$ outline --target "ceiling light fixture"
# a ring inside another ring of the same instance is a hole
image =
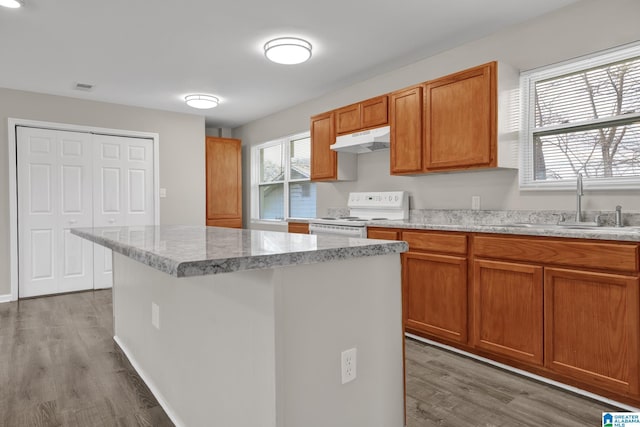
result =
[[[0,0],[0,6],[1,6],[9,8],[19,8],[24,4],[22,0]]]
[[[283,37],[268,41],[264,46],[265,56],[270,60],[276,63],[288,65],[299,64],[304,62],[310,59],[312,52],[312,45],[305,40],[293,37]]]
[[[185,97],[185,101],[188,106],[199,109],[209,109],[217,107],[219,104],[219,98],[211,95],[199,94],[193,94]]]

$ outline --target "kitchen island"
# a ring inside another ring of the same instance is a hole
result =
[[[71,232],[113,250],[114,293],[114,339],[177,426],[291,427],[342,426],[392,427],[404,425],[403,351],[400,253],[408,250],[405,242],[399,242],[194,226],[75,228]],[[356,348],[356,380],[342,384],[341,352]]]

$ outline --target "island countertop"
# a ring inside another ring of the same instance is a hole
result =
[[[324,235],[309,235],[257,230],[177,225],[158,226],[107,227],[97,228],[71,228],[71,233],[94,242],[135,260],[175,277],[185,277],[227,273],[244,270],[264,269],[281,266],[318,263],[353,258],[406,252],[409,248],[405,242],[367,239]]]

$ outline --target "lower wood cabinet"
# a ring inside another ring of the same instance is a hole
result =
[[[472,333],[472,342],[475,347],[528,363],[542,366],[543,360],[543,269],[539,266],[494,261],[474,260],[474,267],[472,295],[474,327]]]
[[[291,233],[305,234],[309,234],[309,224],[305,223],[289,222],[288,225],[288,232]]]
[[[635,406],[640,406],[640,247],[639,243],[477,233],[369,228],[369,238],[404,239],[409,245],[409,252],[402,255],[403,316],[406,332],[437,341]]]
[[[456,342],[461,343],[467,343],[467,261],[465,257],[408,252],[403,255],[403,302],[405,327]]]
[[[545,328],[545,365],[551,370],[608,390],[635,395],[639,394],[639,336],[640,332],[638,278],[620,275],[553,268],[545,268],[544,306]]]

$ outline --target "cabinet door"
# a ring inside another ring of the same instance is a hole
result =
[[[425,139],[425,166],[427,170],[450,169],[458,169],[495,166],[497,145],[496,132],[496,63],[491,63],[428,82],[425,86],[425,115],[424,119]]]
[[[427,334],[462,343],[467,343],[467,263],[466,258],[409,252],[404,254],[403,265],[403,311],[406,328],[413,329]]]
[[[546,268],[544,289],[545,341],[545,364],[549,369],[602,388],[625,393],[638,394],[638,363],[639,307],[638,278],[626,276],[561,269]]]
[[[386,95],[361,102],[361,128],[364,129],[388,124],[388,97]]]
[[[333,111],[312,117],[310,125],[311,135],[311,181],[328,180],[333,180],[337,179],[337,153],[329,148],[335,141],[334,116]]]
[[[543,276],[542,267],[512,263],[476,260],[474,264],[473,297],[473,342],[476,347],[532,364],[543,365]]]
[[[390,150],[390,170],[392,174],[419,173],[423,171],[423,142],[422,119],[422,87],[415,87],[390,94],[391,135]]]
[[[335,110],[336,132],[338,134],[350,133],[359,130],[361,127],[361,104],[358,103]]]
[[[241,224],[242,220],[242,189],[241,166],[241,141],[237,139],[206,137],[206,190],[207,224],[212,225],[225,226]]]

